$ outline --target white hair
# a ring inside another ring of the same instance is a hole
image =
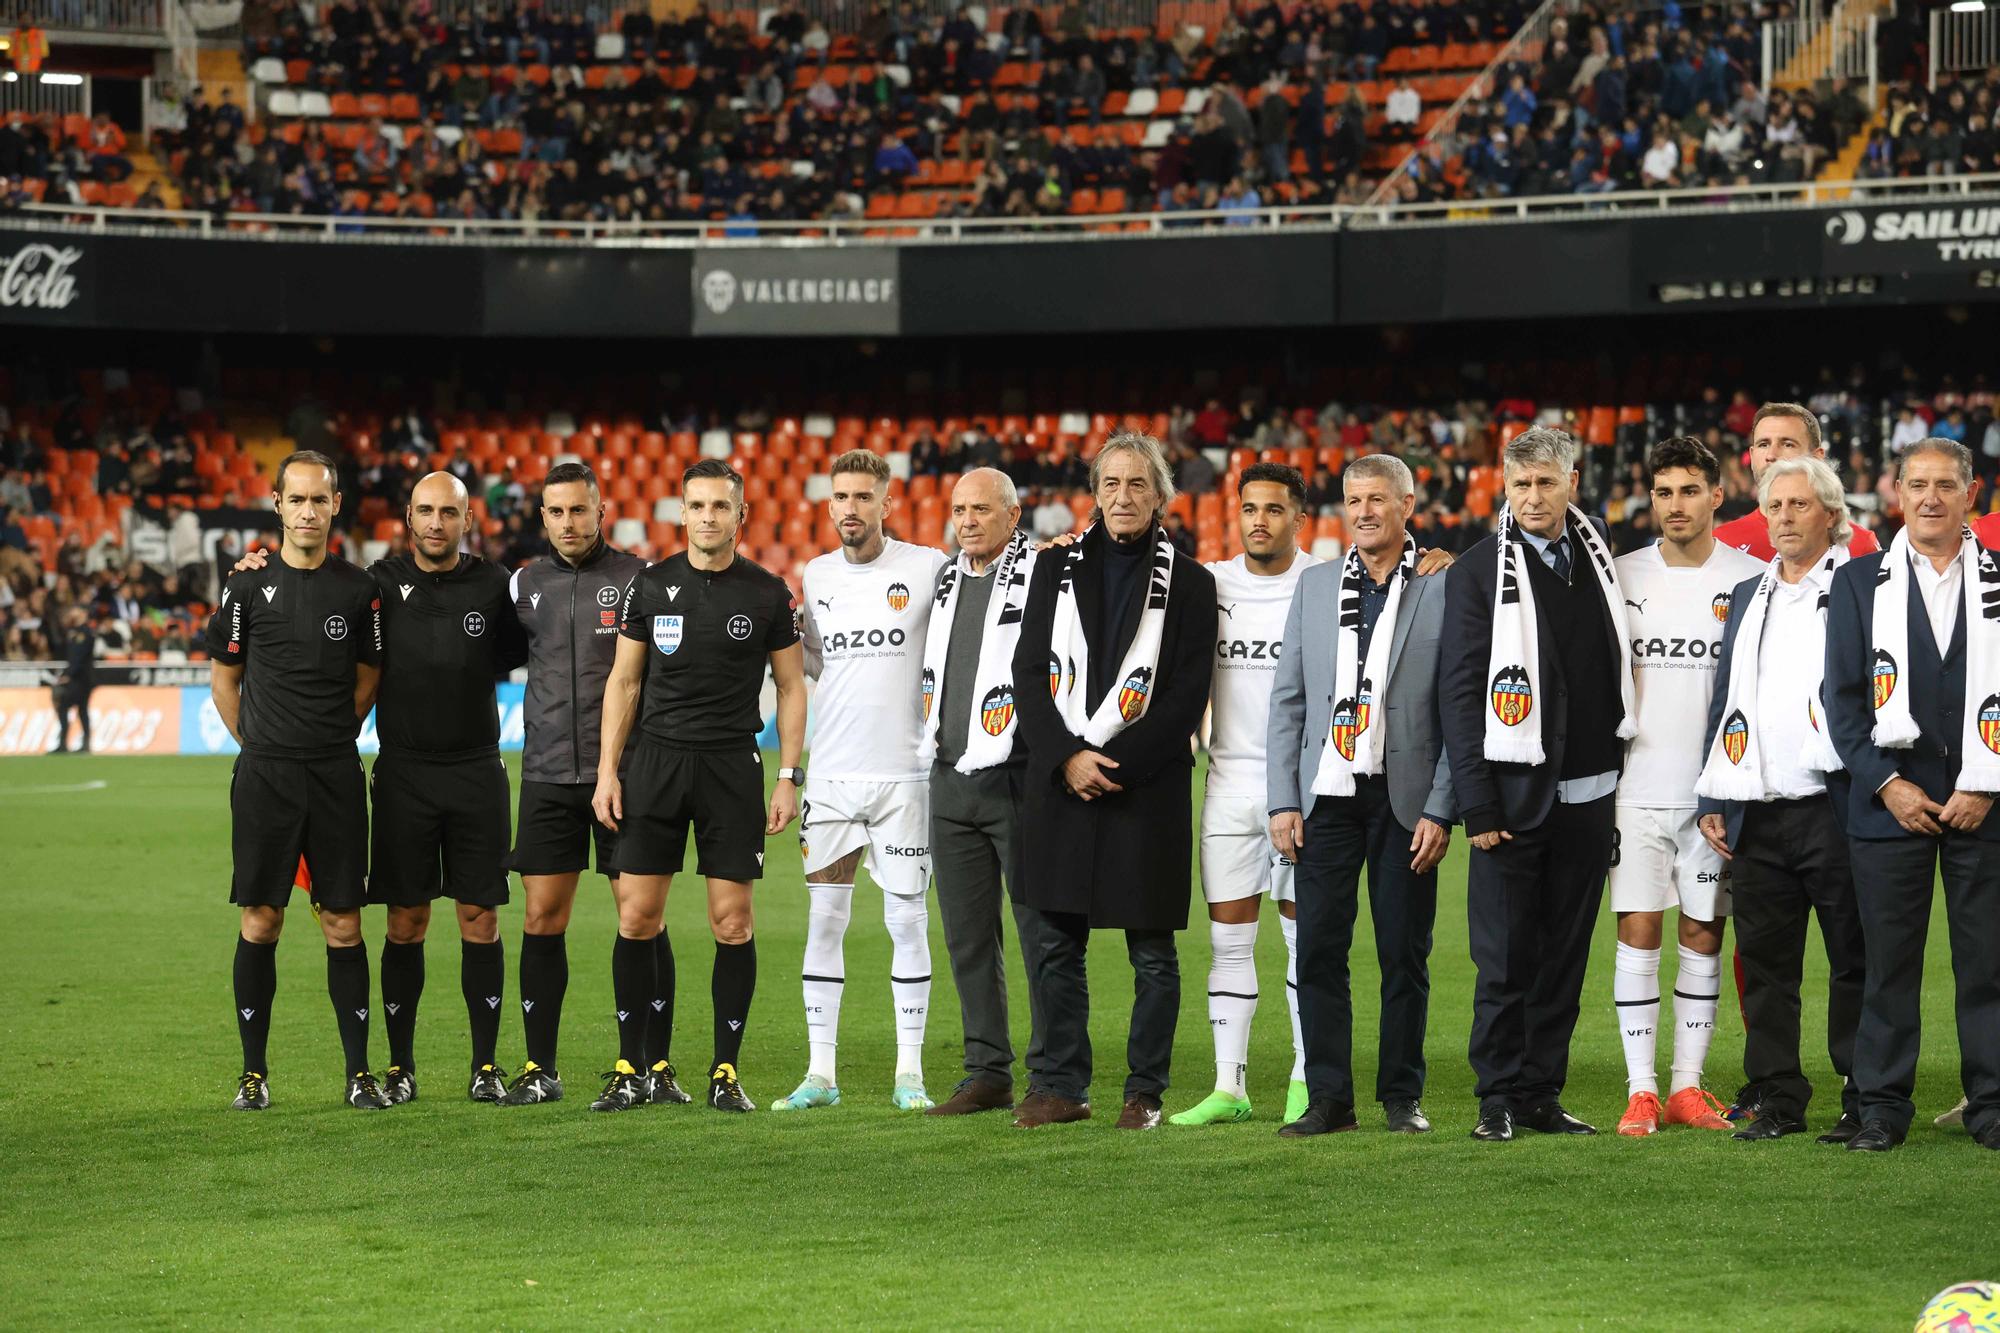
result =
[[[1020,502],[1016,483],[1004,472],[994,467],[979,467],[970,470],[962,475],[958,484],[962,485],[976,478],[988,480],[998,490],[1002,507],[1018,507]]]
[[[1759,510],[1766,508],[1775,481],[1785,476],[1803,476],[1807,478],[1815,497],[1833,518],[1830,536],[1833,545],[1846,545],[1851,538],[1852,528],[1844,488],[1832,467],[1822,459],[1809,456],[1781,459],[1768,467],[1757,484]]]
[[[1115,453],[1134,453],[1146,464],[1152,485],[1158,497],[1156,513],[1164,513],[1176,494],[1171,471],[1161,444],[1152,436],[1138,432],[1122,431],[1111,436],[1091,463],[1088,474],[1093,495],[1100,487],[1106,463]]]
[[[1414,495],[1415,482],[1411,470],[1403,460],[1391,454],[1367,454],[1357,459],[1345,468],[1344,477],[1359,480],[1373,478],[1387,482],[1396,498],[1400,499]]]
[[[1523,431],[1503,447],[1503,472],[1517,467],[1553,465],[1565,475],[1575,469],[1578,451],[1574,438],[1564,431],[1552,427],[1536,426]]]

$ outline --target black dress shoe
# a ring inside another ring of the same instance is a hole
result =
[[[1972,1135],[1975,1142],[1983,1148],[2000,1151],[2000,1118],[1990,1122]]]
[[[1764,1101],[1764,1089],[1761,1083],[1751,1082],[1745,1084],[1738,1092],[1730,1105],[1723,1113],[1725,1119],[1734,1122],[1755,1119],[1762,1114]]]
[[[1862,1123],[1854,1114],[1844,1112],[1830,1129],[1817,1137],[1816,1143],[1831,1145],[1849,1143],[1862,1130]]]
[[[1353,1108],[1328,1099],[1313,1100],[1304,1114],[1298,1120],[1281,1126],[1278,1131],[1279,1137],[1298,1138],[1358,1130],[1358,1122]]]
[[[1429,1133],[1433,1127],[1416,1099],[1396,1099],[1384,1103],[1387,1130],[1391,1132],[1415,1134]]]
[[[1882,1119],[1869,1119],[1846,1145],[1848,1151],[1887,1152],[1903,1144],[1905,1135]]]
[[[1597,1133],[1594,1127],[1569,1114],[1559,1103],[1552,1102],[1542,1106],[1523,1111],[1517,1118],[1520,1124],[1534,1131],[1545,1134],[1592,1135]]]
[[[1514,1138],[1514,1122],[1511,1113],[1504,1107],[1482,1111],[1477,1124],[1470,1137],[1481,1142],[1511,1142]]]
[[[1733,1133],[1732,1139],[1749,1142],[1773,1140],[1795,1134],[1806,1132],[1808,1127],[1803,1120],[1780,1112],[1768,1112]]]

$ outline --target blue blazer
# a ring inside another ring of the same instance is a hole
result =
[[[1755,575],[1743,581],[1732,590],[1729,614],[1726,621],[1714,690],[1711,697],[1702,753],[1704,761],[1712,751],[1725,711],[1731,673],[1735,666],[1734,650],[1739,628],[1763,575]],[[1718,812],[1725,817],[1727,843],[1734,851],[1740,840],[1746,803],[1697,796],[1697,818]],[[1851,780],[1845,772],[1825,774],[1829,798],[1833,804],[1836,818],[1844,827]],[[1827,715],[1825,689],[1821,687],[1821,716]],[[1747,671],[1757,672],[1759,663],[1752,661],[1744,664]]]
[[[1877,841],[1910,837],[1875,793],[1894,775],[1914,782],[1940,805],[1949,799],[1961,766],[1967,630],[1962,612],[1950,643],[1940,657],[1916,579],[1908,580],[1908,620],[1909,662],[1896,664],[1899,689],[1907,689],[1912,716],[1922,733],[1909,750],[1882,749],[1874,744],[1872,617],[1886,552],[1853,559],[1834,574],[1828,611],[1825,698],[1831,738],[1852,779],[1844,821],[1852,837]],[[1989,817],[1975,836],[2000,843],[2000,817]]]

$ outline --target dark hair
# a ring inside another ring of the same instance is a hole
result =
[[[340,485],[339,472],[336,462],[323,452],[307,449],[293,451],[281,461],[276,471],[273,486],[273,491],[282,495],[287,469],[294,464],[316,465],[325,468],[337,494]]]
[[[566,462],[552,467],[544,480],[544,494],[548,487],[559,484],[583,483],[595,491],[600,491],[599,483],[592,469],[587,465],[580,462]]]
[[[1791,418],[1800,421],[1812,449],[1824,448],[1821,424],[1816,414],[1809,408],[1798,403],[1784,402],[1767,402],[1761,406],[1753,418],[1752,431],[1753,438],[1757,426],[1767,419],[1775,417]]]
[[[1259,462],[1244,469],[1239,479],[1239,495],[1242,487],[1254,482],[1267,482],[1280,484],[1285,487],[1294,503],[1303,508],[1306,500],[1306,483],[1301,473],[1296,469],[1287,465],[1267,462]]]
[[[687,483],[697,479],[720,479],[729,481],[735,494],[740,498],[744,488],[744,478],[725,459],[705,458],[688,467],[684,472],[682,480],[684,490]]]
[[[1656,442],[1649,451],[1646,460],[1647,484],[1651,487],[1658,473],[1678,467],[1701,472],[1712,486],[1719,484],[1721,477],[1720,464],[1712,451],[1698,438],[1690,436],[1676,436]]]
[[[885,485],[892,479],[888,460],[880,455],[864,448],[857,448],[846,452],[834,459],[829,470],[830,477],[851,473],[869,476],[874,482]]]

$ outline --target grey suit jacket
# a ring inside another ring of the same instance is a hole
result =
[[[1436,684],[1440,634],[1444,619],[1445,581],[1441,574],[1414,578],[1400,599],[1390,649],[1386,702],[1384,770],[1394,817],[1407,829],[1426,816],[1448,826],[1457,821],[1458,811],[1440,725]],[[1309,816],[1316,798],[1311,788],[1329,732],[1334,701],[1339,585],[1344,562],[1334,559],[1303,571],[1290,606],[1269,707],[1267,751],[1267,811],[1296,809]]]

